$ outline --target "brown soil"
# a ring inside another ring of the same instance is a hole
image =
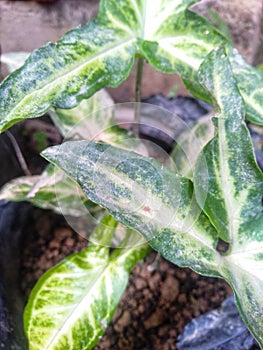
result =
[[[99,350],[113,349],[118,350],[160,350],[176,349],[176,340],[185,325],[193,318],[207,311],[220,306],[221,302],[231,293],[230,287],[222,280],[203,277],[186,268],[178,268],[165,260],[157,257],[155,252],[151,252],[144,262],[137,265],[132,272],[127,289],[116,312],[112,322],[100,342],[94,349]],[[67,225],[63,218],[48,211],[43,211],[39,209],[33,209],[32,217],[29,223],[23,249],[21,278],[23,291],[28,295],[31,289],[43,272],[44,272],[67,255],[85,248],[87,244],[86,240],[74,232]]]

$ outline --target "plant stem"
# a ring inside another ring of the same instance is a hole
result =
[[[6,134],[10,140],[15,151],[17,158],[18,161],[22,169],[27,176],[31,176],[32,175],[28,168],[27,164],[23,155],[17,142],[15,138],[10,131],[6,131]]]
[[[140,104],[141,100],[141,85],[142,79],[143,67],[144,59],[142,58],[138,58],[137,61],[137,66],[136,81],[135,100],[136,104],[135,105],[134,122],[133,129],[135,136],[139,138],[140,117],[141,108]]]

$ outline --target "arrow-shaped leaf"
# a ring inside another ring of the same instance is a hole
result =
[[[74,141],[46,149],[43,154],[48,160],[58,165],[80,184],[84,192],[90,200],[107,208],[116,219],[128,226],[141,232],[153,248],[161,252],[164,257],[181,266],[190,266],[195,270],[201,273],[216,276],[220,275],[217,267],[221,257],[215,249],[217,241],[217,235],[213,228],[196,203],[193,194],[192,183],[187,179],[182,178],[152,159],[143,157],[135,153],[122,150],[103,144],[84,141]]]
[[[191,11],[187,10],[179,13],[176,17],[171,14],[166,21],[158,29],[154,35],[142,44],[142,51],[149,63],[156,69],[166,73],[172,73],[176,72],[180,74],[187,88],[198,98],[208,98],[198,81],[197,72],[200,65],[208,53],[216,46],[223,44],[224,40],[211,24],[204,18]]]
[[[204,154],[208,166],[209,176],[208,180],[209,184],[205,209],[207,213],[223,239],[232,242],[241,223],[249,218],[253,221],[261,212],[262,182],[263,178],[262,173],[257,166],[250,136],[244,120],[244,107],[242,99],[236,87],[234,77],[227,57],[224,50],[222,49],[211,53],[200,70],[200,76],[203,83],[213,95],[216,101],[218,112],[217,117],[214,121],[216,125],[217,131],[215,138],[204,148]],[[201,197],[201,190],[203,186],[207,186],[207,179],[203,177],[202,168],[203,165],[197,164],[195,180],[195,189],[198,201]],[[250,210],[251,202],[254,202],[254,210]]]
[[[59,109],[53,111],[49,111],[50,116],[64,138],[85,139],[97,140],[101,141],[124,148],[133,149],[142,154],[148,154],[147,148],[127,130],[119,127],[114,119],[115,107],[112,100],[105,90],[101,90],[90,98],[81,102],[78,106],[71,110]],[[38,207],[45,209],[51,209],[60,214],[74,216],[78,217],[87,215],[87,207],[92,208],[94,204],[88,201],[78,185],[63,172],[59,168],[49,165],[41,175],[33,176],[25,176],[14,179],[10,181],[1,188],[0,193],[0,199],[15,201],[28,201]]]
[[[197,161],[194,183],[198,201],[202,196],[202,187],[208,185],[207,197],[204,209],[221,237],[230,243],[229,249],[223,259],[224,275],[235,291],[238,307],[245,322],[260,344],[263,345],[263,218],[262,210],[263,175],[256,163],[250,136],[244,120],[244,109],[242,99],[237,88],[229,60],[223,48],[211,53],[200,69],[200,76],[203,83],[215,98],[218,111],[217,120],[215,120],[217,131],[215,138],[206,145],[202,154],[206,159],[209,177],[204,179],[202,167]]]
[[[188,6],[195,1],[185,0],[175,0],[156,1],[154,7],[149,0],[130,0],[122,1],[122,6],[110,0],[101,0],[98,18],[89,22],[87,26],[77,28],[69,32],[56,44],[50,43],[33,52],[22,67],[9,76],[0,86],[0,131],[5,130],[16,122],[23,119],[42,115],[52,106],[63,108],[74,108],[83,98],[87,98],[100,89],[105,86],[115,87],[127,78],[131,71],[134,61],[135,54],[145,55],[154,67],[163,71],[179,72],[187,81],[196,76],[197,70],[202,61],[215,45],[222,43],[223,38],[203,18],[187,10]]]
[[[69,256],[42,276],[32,291],[30,298],[25,310],[25,330],[28,338],[30,350],[62,350],[69,349],[88,350],[94,347],[110,321],[128,282],[129,273],[136,262],[144,257],[149,250],[148,246],[142,238],[138,238],[135,232],[127,232],[127,237],[120,247],[109,256],[109,246],[117,224],[113,218],[106,216],[91,235],[88,248],[79,253]]]
[[[1,84],[0,99],[1,130],[4,130],[19,120],[30,117],[39,116],[46,112],[52,105],[63,108],[73,108],[84,98],[88,97],[104,86],[116,86],[126,79],[132,69],[134,57],[136,50],[136,38],[122,29],[117,29],[110,27],[105,28],[96,21],[92,21],[87,26],[78,28],[68,33],[56,44],[50,43],[31,54],[24,66],[15,72]]]

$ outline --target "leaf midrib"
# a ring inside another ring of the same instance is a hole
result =
[[[111,276],[111,269],[117,267],[117,269],[122,268],[125,273],[127,273],[127,268],[121,264],[121,260],[123,260],[123,255],[126,259],[130,254],[133,254],[135,247],[130,247],[129,249],[125,249],[123,254],[113,257],[110,256],[108,260],[105,263],[105,267],[102,266],[100,275],[95,279],[94,279],[91,288],[90,286],[86,289],[88,292],[84,294],[84,296],[79,299],[78,302],[74,303],[72,308],[72,304],[67,307],[72,310],[68,315],[65,322],[64,322],[59,326],[55,329],[59,330],[53,337],[50,341],[46,348],[47,350],[52,348],[52,346],[58,342],[61,334],[65,334],[69,337],[69,332],[63,332],[63,329],[69,330],[70,320],[75,313],[79,314],[78,310],[83,304],[86,298],[90,298],[91,294],[95,295],[94,291],[96,292],[99,290],[98,285],[100,285],[102,279],[106,276]],[[89,275],[90,268],[89,270],[84,270],[83,275]],[[70,262],[79,269],[81,269],[76,262]],[[57,278],[55,275],[52,275],[50,279]],[[58,276],[61,277],[61,273],[57,273]],[[96,338],[96,334],[94,334],[94,339]],[[105,318],[109,317],[108,313]],[[92,343],[92,339],[88,342]],[[67,276],[71,274],[68,272]],[[40,314],[42,312],[39,310]],[[37,302],[37,299],[34,300]]]
[[[65,320],[61,325],[57,327],[58,332],[56,332],[56,333],[47,346],[47,350],[52,348],[53,345],[56,345],[59,340],[61,334],[66,334],[68,337],[71,332],[63,332],[64,329],[68,330],[70,328],[69,326],[71,322],[70,321],[74,314],[79,314],[78,310],[84,302],[87,297],[90,297],[91,294],[94,294],[93,290],[97,291],[100,289],[97,286],[104,276],[107,270],[110,266],[110,260],[107,262],[105,262],[105,266],[101,271],[100,275],[94,280],[90,289],[90,284],[89,287],[85,290],[87,291],[84,296],[80,298],[78,302],[73,304],[74,305],[71,312],[68,315],[64,320]],[[89,270],[87,270],[87,275],[89,275]],[[86,309],[83,309],[82,315]],[[78,265],[74,263],[76,266]],[[94,338],[95,340],[95,335]]]

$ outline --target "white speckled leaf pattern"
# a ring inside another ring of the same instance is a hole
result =
[[[136,53],[142,55],[157,70],[171,73],[176,72],[180,74],[189,90],[197,97],[209,100],[197,79],[197,70],[208,53],[215,47],[224,44],[225,40],[212,26],[206,19],[188,10],[189,5],[198,1],[184,0],[161,0],[155,1],[155,6],[148,0],[123,0],[117,3],[107,0],[101,0],[98,18],[89,22],[86,26],[77,28],[71,31],[55,44],[50,43],[35,51],[27,60],[24,66],[15,72],[0,85],[0,131],[3,131],[20,120],[39,116],[43,114],[52,106],[64,108],[73,108],[83,99],[88,97],[105,86],[115,87],[127,78],[131,71]],[[229,46],[229,52],[232,52],[232,68],[236,77],[242,95],[247,105],[247,120],[262,125],[263,121],[262,112],[262,74],[246,63],[242,57]],[[11,70],[19,66],[27,56],[24,54],[12,53],[3,57],[4,61],[12,65]]]
[[[116,87],[128,77],[134,64],[134,58],[136,54],[143,55],[154,67],[163,71],[179,72],[185,79],[189,80],[196,75],[196,71],[203,59],[214,47],[222,42],[221,36],[202,18],[188,11],[187,7],[195,1],[185,0],[158,0],[153,7],[150,0],[124,0],[116,2],[108,0],[101,0],[98,18],[91,21],[85,26],[70,31],[57,43],[50,43],[33,52],[24,65],[8,77],[0,86],[0,131],[3,131],[20,120],[42,115],[52,106],[63,108],[73,108],[83,99],[89,97],[104,86]],[[209,35],[204,34],[205,29],[209,31]]]
[[[216,250],[217,236],[213,228],[196,203],[193,194],[192,182],[175,174],[153,159],[146,158],[138,154],[115,148],[105,144],[82,141],[71,141],[58,146],[52,147],[44,151],[43,155],[50,161],[54,163],[64,170],[81,185],[82,189],[89,199],[108,209],[115,218],[124,224],[141,232],[153,248],[161,252],[164,257],[181,266],[191,266],[194,270],[204,274],[216,276],[220,275],[217,267],[219,263],[220,256]]]
[[[109,254],[109,246],[116,227],[117,223],[112,217],[106,215],[91,236],[88,248],[79,253],[69,256],[42,276],[32,291],[30,298],[25,310],[24,319],[25,330],[29,341],[29,350],[90,350],[95,346],[111,319],[127,284],[130,271],[136,262],[144,257],[150,249],[145,241],[127,230],[127,237],[120,247]]]
[[[262,212],[263,182],[263,175],[256,163],[250,135],[244,120],[244,108],[242,99],[236,86],[228,57],[223,48],[211,53],[200,69],[200,77],[202,82],[213,95],[216,101],[218,114],[215,123],[217,131],[216,136],[205,147],[203,151],[208,167],[208,179],[204,179],[202,168],[197,164],[194,181],[196,195],[198,200],[202,195],[201,186],[209,184],[206,202],[204,210],[222,238],[230,243],[230,247],[223,260],[222,269],[223,274],[233,288],[237,299],[238,307],[245,322],[260,344],[263,345],[263,216]]]

